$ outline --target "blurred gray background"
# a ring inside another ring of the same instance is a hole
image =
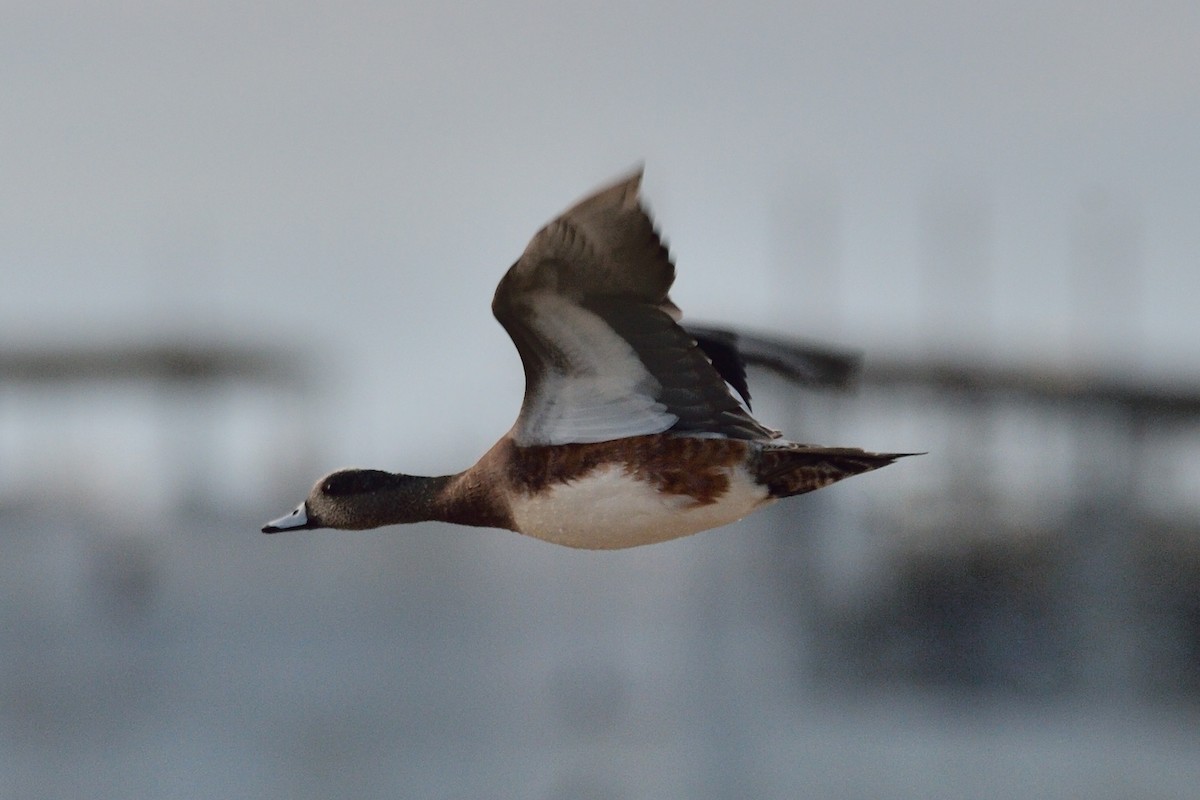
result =
[[[496,3],[469,8],[437,3],[93,3],[15,0],[0,7],[0,797],[619,798],[1195,798],[1200,781],[1200,362],[1200,7],[1193,3],[744,3],[724,9],[679,3]],[[358,534],[259,535],[260,524],[292,508],[319,474],[350,464],[437,475],[464,468],[512,423],[524,388],[517,354],[488,311],[496,282],[539,226],[591,188],[645,161],[645,193],[680,267],[674,298],[691,319],[838,344],[866,354],[862,387],[851,395],[813,393],[752,373],[758,416],[796,440],[930,453],[785,504],[723,530],[619,554],[570,551],[508,533],[430,524]]]

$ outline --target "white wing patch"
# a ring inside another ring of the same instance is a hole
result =
[[[551,343],[563,356],[566,365],[545,364],[545,373],[513,436],[517,444],[522,446],[596,442],[663,432],[679,419],[654,398],[661,387],[642,363],[631,346],[600,317],[557,294],[547,291],[529,297],[532,313],[529,325],[539,338]]]

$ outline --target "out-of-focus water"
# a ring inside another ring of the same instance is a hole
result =
[[[804,603],[815,594],[789,566],[802,532],[783,533],[780,514],[662,546],[619,553],[579,553],[504,533],[427,525],[370,533],[263,537],[254,533],[254,518],[188,516],[165,526],[126,527],[66,511],[4,515],[4,559],[0,559],[3,751],[5,797],[519,797],[568,798],[687,797],[1128,797],[1191,798],[1200,782],[1200,728],[1196,705],[1175,694],[976,690],[873,681],[852,673],[822,678]]]

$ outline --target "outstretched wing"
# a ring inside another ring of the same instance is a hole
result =
[[[753,419],[730,394],[724,381],[691,336],[676,323],[680,312],[667,295],[674,279],[674,266],[638,196],[640,171],[586,198],[539,231],[500,282],[493,301],[493,312],[517,346],[526,374],[526,395],[512,435],[519,446],[593,442],[664,432],[751,439],[768,438],[778,435]]]
[[[746,377],[746,365],[752,365],[768,369],[797,384],[813,388],[843,390],[851,386],[861,368],[861,355],[806,342],[748,333],[740,330],[713,327],[687,323],[682,326],[692,336],[725,381],[735,389],[749,410],[751,400]]]

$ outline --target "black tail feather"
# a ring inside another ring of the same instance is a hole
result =
[[[901,458],[922,453],[874,453],[853,448],[815,447],[800,445],[778,447],[767,446],[760,451],[754,466],[757,479],[767,486],[772,497],[782,498],[814,491],[851,476],[871,471],[890,464]]]

